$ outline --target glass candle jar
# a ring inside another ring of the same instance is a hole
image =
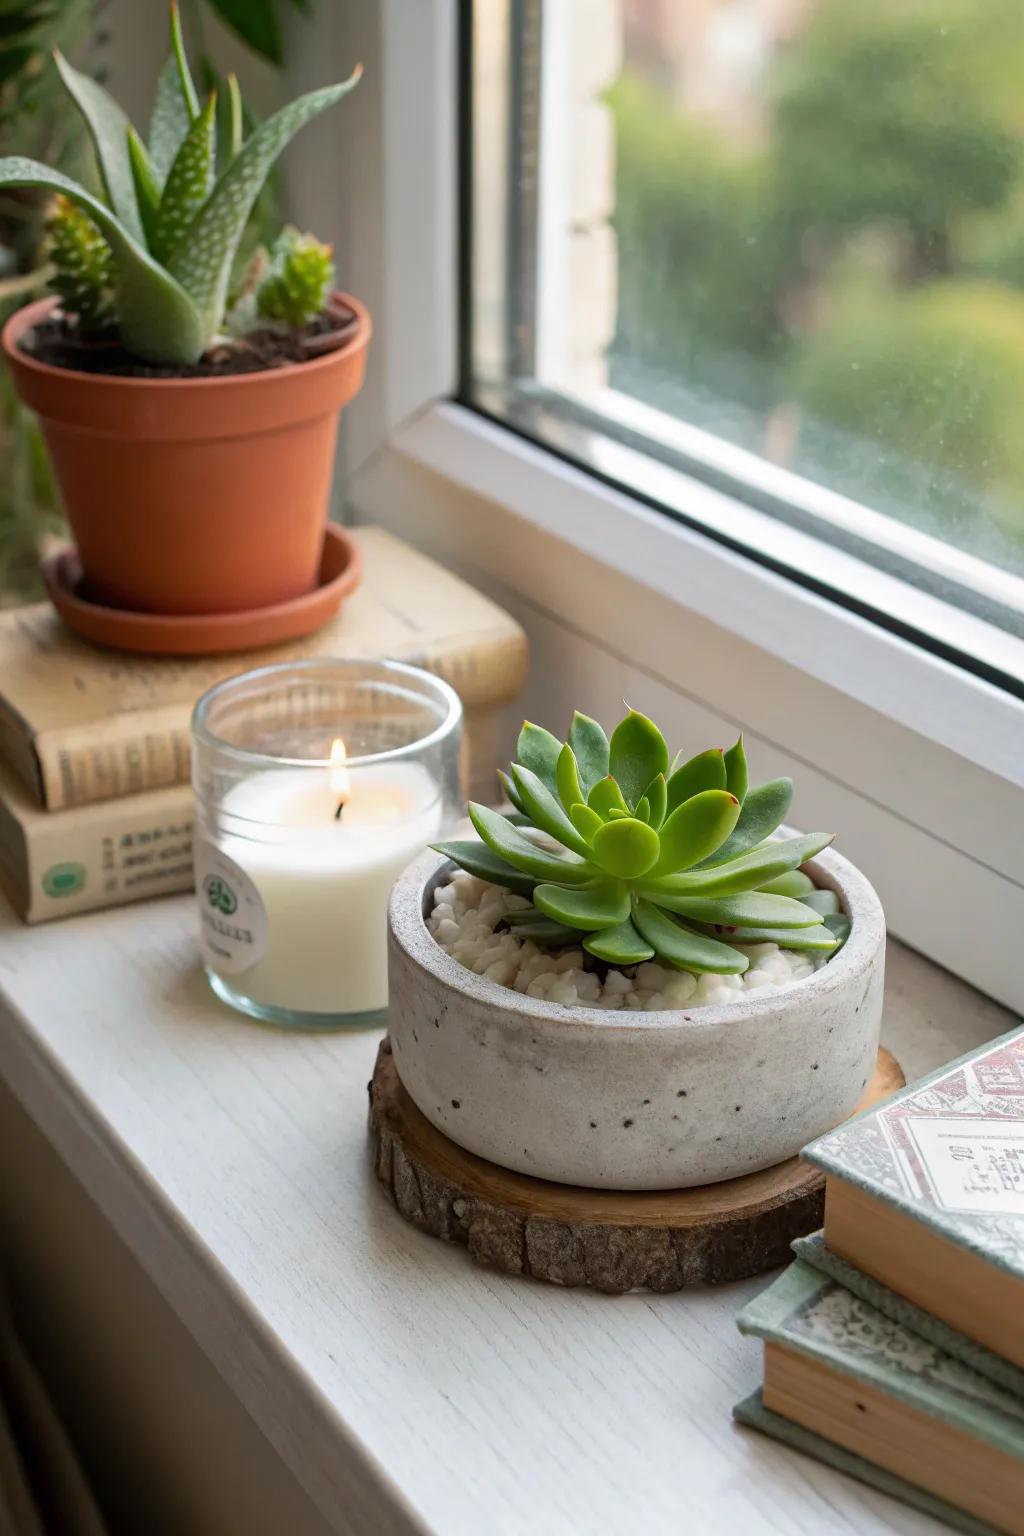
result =
[[[218,684],[200,699],[193,717],[193,783],[196,795],[195,870],[202,952],[211,986],[226,1003],[256,1018],[287,1025],[328,1028],[379,1022],[387,1003],[386,912],[391,885],[405,866],[458,817],[461,703],[449,685],[417,668],[390,661],[306,660],[264,667]]]

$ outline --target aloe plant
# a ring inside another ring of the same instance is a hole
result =
[[[74,181],[36,161],[20,157],[0,158],[0,187],[39,187],[63,194],[89,218],[109,248],[113,274],[116,323],[125,348],[144,362],[174,366],[192,365],[223,332],[231,270],[248,216],[277,157],[303,125],[350,92],[361,76],[359,68],[344,82],[309,92],[271,116],[244,139],[237,83],[229,76],[232,134],[225,164],[216,165],[215,97],[198,100],[183,42],[177,8],[171,7],[171,57],[159,78],[147,145],[103,87],[55,55],[62,81],[88,126],[105,196],[95,196]]]
[[[331,291],[334,275],[331,247],[290,227],[283,230],[269,253],[267,269],[256,292],[256,309],[264,318],[294,326],[301,326],[321,312]]]
[[[579,943],[598,960],[621,967],[654,959],[692,973],[740,974],[748,968],[750,958],[733,944],[771,941],[787,949],[830,952],[839,946],[850,927],[833,891],[817,889],[800,867],[834,840],[830,833],[774,839],[792,803],[793,781],[781,777],[750,788],[742,737],[729,750],[713,749],[671,762],[664,736],[650,719],[632,709],[608,738],[597,721],[576,712],[565,742],[528,721],[518,738],[517,761],[501,779],[513,816],[473,802],[468,812],[480,839],[445,842],[434,846],[467,872],[529,898],[530,906],[507,914],[515,933],[546,948]]]

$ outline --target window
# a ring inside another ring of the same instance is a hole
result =
[[[765,304],[755,244],[723,344],[720,317],[693,296],[745,253],[720,232],[748,220],[739,181],[708,171],[692,236],[680,245],[666,211],[681,179],[674,159],[641,235],[623,221],[643,192],[622,121],[630,81],[678,133],[706,140],[725,131],[708,115],[742,88],[744,128],[724,161],[766,147],[783,67],[790,71],[819,13],[914,14],[910,2],[675,0],[380,0],[375,7],[326,7],[317,43],[293,63],[289,89],[319,84],[326,50],[365,63],[364,87],[352,97],[350,154],[326,191],[316,155],[289,168],[293,218],[334,238],[339,271],[374,314],[375,336],[365,390],[343,418],[345,499],[352,517],[384,525],[449,563],[510,608],[528,629],[533,655],[525,712],[557,728],[575,705],[612,719],[624,698],[664,720],[680,745],[744,737],[761,774],[791,774],[799,784],[796,823],[839,828],[842,848],[877,884],[893,933],[1000,1000],[1024,1007],[1024,985],[1010,936],[1024,924],[1024,640],[1021,636],[1020,570],[977,530],[999,527],[994,499],[966,491],[945,524],[921,522],[930,496],[881,495],[886,416],[821,450],[826,418],[789,393],[799,350],[823,333],[828,308],[782,306],[760,369],[749,316]],[[900,221],[895,216],[836,239],[828,281],[840,282],[846,250],[901,300],[928,286],[923,278],[867,259],[879,245],[891,253]],[[693,50],[665,30],[680,14],[704,27],[719,75],[693,64],[683,110],[672,82]],[[939,373],[943,403],[980,420],[981,383],[953,390]],[[1019,79],[1011,45],[1024,26],[1006,10],[1004,68]],[[941,27],[955,24],[954,0],[919,0]],[[1007,371],[991,370],[989,400],[1008,408]],[[795,247],[800,260],[818,259],[808,217]],[[671,340],[665,293],[686,311]],[[941,80],[920,99],[930,112],[947,87]],[[774,34],[750,28],[763,11],[776,17]],[[938,454],[920,460],[935,477]]]
[[[1017,0],[864,0],[586,0],[474,0],[465,55],[463,400],[658,507],[1005,689],[1024,695],[1024,124],[1018,106],[1024,63],[1024,18]]]

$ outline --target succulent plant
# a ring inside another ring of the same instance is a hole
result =
[[[64,195],[55,197],[47,225],[47,257],[53,269],[50,284],[59,295],[65,311],[76,316],[80,325],[87,331],[103,330],[114,321],[113,266],[110,249],[93,220]]]
[[[256,307],[260,317],[298,327],[302,326],[321,312],[329,296],[334,281],[334,269],[331,246],[319,242],[312,234],[303,234],[288,226],[280,235],[270,251],[267,269],[256,291]]]
[[[461,840],[434,845],[465,871],[527,897],[532,905],[507,916],[517,935],[547,948],[580,943],[597,960],[626,967],[652,959],[695,974],[745,972],[750,959],[730,942],[774,942],[787,949],[834,951],[850,929],[834,891],[817,889],[799,867],[833,841],[831,833],[773,839],[793,800],[793,781],[781,777],[750,788],[742,737],[729,750],[711,749],[671,764],[665,739],[651,720],[632,709],[608,738],[598,722],[576,712],[565,743],[535,724],[524,723],[511,773],[500,777],[514,816],[471,802],[468,813],[481,841]]]
[[[116,321],[123,345],[142,361],[179,367],[194,363],[222,332],[231,270],[248,217],[276,158],[302,126],[344,96],[359,80],[359,68],[344,82],[304,94],[265,121],[243,141],[241,103],[236,80],[228,76],[232,130],[224,164],[217,166],[214,94],[200,106],[186,56],[176,6],[171,7],[172,54],[158,80],[147,147],[120,108],[99,84],[73,68],[59,53],[54,55],[63,83],[84,118],[91,136],[106,200],[60,173],[23,156],[0,158],[0,187],[42,187],[65,195],[92,220],[109,247],[114,279]]]

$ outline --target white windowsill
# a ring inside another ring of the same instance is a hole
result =
[[[529,1531],[558,1536],[748,1532],[817,1536],[834,1522],[857,1532],[921,1536],[940,1527],[837,1474],[734,1428],[729,1411],[759,1380],[759,1350],[735,1332],[734,1315],[763,1281],[677,1295],[610,1298],[503,1278],[473,1266],[465,1252],[422,1235],[399,1219],[373,1181],[366,1149],[366,1087],[379,1036],[374,1032],[321,1036],[265,1029],[235,1017],[212,1000],[195,962],[192,901],[182,897],[30,930],[0,911],[0,1073],[334,1529],[349,1536],[519,1536]],[[1008,1028],[1008,1015],[910,952],[890,946],[884,1036],[912,1078]]]

